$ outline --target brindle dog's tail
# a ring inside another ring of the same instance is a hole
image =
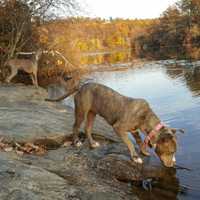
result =
[[[79,88],[75,88],[75,89],[66,94],[65,94],[62,96],[56,99],[52,99],[46,98],[45,101],[56,102],[61,101],[70,96],[79,90]]]

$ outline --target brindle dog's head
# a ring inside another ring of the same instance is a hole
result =
[[[174,166],[176,162],[175,155],[177,148],[177,142],[175,132],[176,134],[176,129],[172,129],[166,127],[161,130],[160,135],[156,143],[155,151],[158,156],[163,164],[167,167],[172,167]]]

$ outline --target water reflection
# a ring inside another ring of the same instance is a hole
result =
[[[131,51],[129,50],[123,50],[125,51],[120,50],[122,51],[106,52],[92,53],[88,53],[82,54],[81,59],[81,64],[105,64],[123,62],[128,62],[132,59],[131,56]]]
[[[185,65],[184,67],[180,65],[176,64],[178,65],[174,65],[168,66],[166,72],[171,78],[176,79],[179,77],[182,77],[184,80],[189,89],[195,97],[200,95],[200,67],[198,66],[191,66]]]
[[[156,181],[152,181],[152,187],[151,191],[146,191],[140,187],[137,187],[133,186],[133,192],[140,198],[138,199],[147,200],[153,200],[157,199],[161,200],[165,200],[170,198],[170,200],[176,200],[179,192],[184,193],[188,191],[185,188],[181,187],[179,183],[179,179],[176,176],[176,175],[175,171],[167,169],[166,169],[164,173],[162,178],[157,179]]]

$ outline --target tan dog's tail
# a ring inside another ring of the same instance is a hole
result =
[[[63,100],[68,97],[72,95],[73,94],[78,91],[79,88],[75,88],[75,89],[66,94],[65,94],[62,96],[56,99],[48,99],[50,98],[45,99],[45,101],[56,102]]]

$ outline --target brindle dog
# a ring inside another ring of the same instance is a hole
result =
[[[114,130],[127,146],[130,152],[131,157],[133,161],[141,164],[143,162],[136,152],[134,145],[131,141],[128,136],[128,132],[132,133],[133,137],[135,138],[136,142],[140,147],[141,152],[145,155],[149,155],[146,149],[148,145],[150,147],[155,147],[155,151],[162,162],[166,167],[172,167],[175,163],[175,154],[177,146],[176,137],[175,135],[176,129],[169,128],[162,124],[160,120],[152,110],[146,100],[142,99],[136,99],[124,96],[115,91],[110,88],[100,84],[94,83],[87,83],[80,88],[76,94],[74,98],[75,106],[75,121],[73,127],[74,144],[79,145],[81,144],[78,138],[79,129],[83,121],[86,119],[85,130],[89,143],[92,148],[98,147],[100,145],[92,138],[92,128],[95,117],[97,114],[104,118],[113,128]],[[146,139],[143,143],[138,130],[140,130],[147,135]],[[63,98],[67,96],[68,95],[64,95]]]

